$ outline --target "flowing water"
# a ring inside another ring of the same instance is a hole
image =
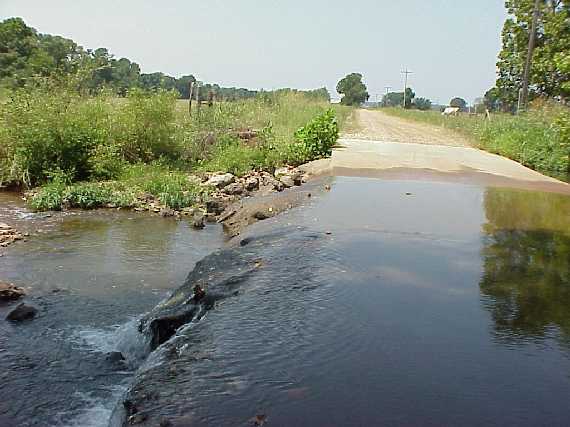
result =
[[[47,234],[11,248],[0,260],[3,279],[32,285],[42,316],[28,324],[13,326],[0,321],[0,425],[105,425],[116,402],[113,424],[124,423],[123,401],[132,405],[141,425],[244,426],[266,418],[268,426],[447,425],[567,425],[570,413],[567,402],[570,391],[570,196],[449,183],[338,178],[333,181],[332,190],[314,198],[304,207],[252,226],[247,233],[253,240],[233,243],[201,262],[191,277],[212,284],[220,277],[231,291],[201,318],[189,322],[144,361],[144,338],[136,332],[137,317],[148,311],[185,277],[199,258],[222,246],[222,237],[216,226],[196,233],[177,221],[113,212],[35,220],[56,223]],[[104,352],[120,349],[130,356],[120,370],[105,360]],[[159,317],[181,301],[177,294],[151,311],[150,318]],[[230,279],[216,272],[225,265]]]

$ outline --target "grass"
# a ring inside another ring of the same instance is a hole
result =
[[[199,110],[194,104],[192,117],[188,115],[188,103],[179,100],[170,92],[145,93],[134,89],[126,99],[117,99],[103,92],[94,96],[77,92],[72,79],[63,83],[47,81],[39,85],[12,92],[8,101],[0,105],[0,183],[35,189],[30,200],[31,207],[40,210],[74,207],[88,209],[104,206],[137,207],[147,194],[167,207],[178,209],[202,203],[208,196],[207,191],[188,180],[189,175],[207,172],[230,172],[239,176],[254,170],[272,170],[285,164],[296,165],[328,154],[338,135],[338,126],[346,123],[352,112],[351,108],[337,107],[332,114],[329,102],[297,93],[263,93],[254,99],[203,106]],[[254,140],[244,141],[238,138],[237,133],[246,129],[256,129],[257,136]]]
[[[519,116],[497,113],[492,115],[491,122],[480,116],[461,115],[457,117],[444,117],[440,113],[432,111],[405,110],[394,108],[382,109],[388,114],[409,120],[418,121],[446,128],[461,133],[470,139],[473,145],[486,151],[504,156],[545,174],[567,180],[570,173],[570,141],[568,135],[568,126],[570,113],[566,108],[543,105]]]

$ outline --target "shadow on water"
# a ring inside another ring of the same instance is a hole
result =
[[[488,221],[485,225],[484,245],[482,253],[484,272],[480,284],[483,305],[491,312],[497,339],[509,343],[524,343],[530,340],[539,340],[558,336],[563,344],[569,346],[570,340],[570,197],[535,194],[497,189],[487,189],[485,197],[485,210]]]

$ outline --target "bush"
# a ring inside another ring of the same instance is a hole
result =
[[[150,162],[164,156],[171,158],[176,158],[178,152],[175,142],[176,125],[174,121],[176,100],[177,96],[175,92],[161,91],[151,94],[146,93],[136,88],[130,92],[125,103],[119,105],[113,125],[113,140],[121,150],[123,157],[131,163],[140,162]]]
[[[99,145],[106,144],[109,138],[109,106],[102,97],[87,99],[64,87],[53,89],[59,92],[55,94],[41,88],[34,90],[20,90],[15,93],[11,100],[1,106],[1,126],[4,130],[0,133],[1,143],[10,164],[10,180],[24,185],[33,185],[47,181],[49,171],[55,169],[61,170],[75,179],[87,179],[90,175],[89,157],[92,150]]]
[[[332,155],[332,148],[338,139],[339,130],[335,114],[333,110],[327,110],[326,112],[318,116],[312,120],[306,125],[296,131],[295,134],[296,143],[292,145],[291,150],[293,158],[297,163],[301,163]]]

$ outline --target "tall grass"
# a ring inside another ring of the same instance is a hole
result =
[[[188,103],[176,99],[175,94],[165,91],[150,93],[134,90],[124,99],[114,98],[106,93],[94,95],[79,92],[74,80],[48,81],[11,92],[7,100],[0,105],[0,182],[27,187],[44,186],[36,193],[34,206],[39,209],[73,206],[88,208],[104,205],[130,206],[136,203],[136,194],[149,192],[168,206],[177,208],[192,205],[197,199],[195,189],[188,187],[185,177],[190,173],[209,171],[231,172],[240,176],[253,169],[270,170],[284,164],[296,164],[322,156],[326,151],[298,149],[303,145],[330,146],[330,140],[309,141],[295,132],[318,117],[335,126],[329,130],[336,141],[338,122],[343,123],[352,111],[339,108],[335,119],[328,103],[300,93],[262,94],[254,99],[219,103],[212,106],[193,107],[193,116],[188,116]],[[242,141],[236,135],[245,129],[254,129],[258,135],[252,140]],[[161,181],[162,190],[146,187],[146,180],[153,182]],[[319,139],[324,134],[312,133]]]
[[[424,112],[415,110],[407,110],[392,108],[382,109],[388,114],[410,120],[418,121],[446,128],[461,133],[469,138],[475,146],[484,150],[510,158],[528,167],[559,178],[567,179],[570,172],[570,131],[570,111],[563,107],[554,107],[546,105],[541,105],[524,114],[516,116],[505,114],[493,114],[490,121],[481,116],[460,115],[459,117],[444,117],[440,113],[431,111]]]

